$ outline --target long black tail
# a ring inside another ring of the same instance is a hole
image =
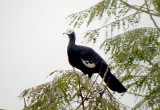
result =
[[[127,91],[127,90],[122,84],[110,71],[110,69],[108,69],[107,72],[105,79],[105,81],[109,88],[113,91],[117,91],[118,93],[122,93]],[[103,69],[101,74],[100,74],[103,79],[104,75],[104,74],[106,71],[107,70],[103,71]]]
[[[105,82],[107,83],[109,88],[114,91],[118,91],[116,92],[121,93],[128,91],[127,90],[117,78],[111,73],[109,74],[109,78],[105,78]]]

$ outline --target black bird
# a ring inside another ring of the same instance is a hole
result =
[[[102,58],[99,54],[98,54],[91,48],[83,46],[77,45],[75,43],[76,38],[75,37],[75,33],[72,29],[68,29],[65,33],[62,34],[67,34],[69,38],[69,42],[67,50],[68,55],[68,59],[71,66],[80,69],[84,74],[88,74],[89,78],[91,78],[92,74],[97,73],[99,73],[102,78],[104,77],[104,75],[106,72],[107,70],[107,73],[104,79],[109,88],[113,91],[117,91],[119,93],[125,92],[126,90],[126,89],[121,83],[111,72],[107,64]]]

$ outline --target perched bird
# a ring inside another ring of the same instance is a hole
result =
[[[126,89],[121,83],[111,72],[107,64],[100,55],[96,53],[93,49],[85,46],[76,45],[75,43],[76,37],[75,38],[75,33],[72,29],[68,29],[65,33],[62,34],[67,34],[69,38],[69,42],[67,50],[68,55],[68,59],[71,66],[80,69],[84,74],[88,74],[89,78],[91,78],[92,74],[97,73],[99,73],[102,78],[103,78],[105,73],[106,73],[106,75],[104,79],[105,82],[112,91],[117,91],[118,93],[122,93],[126,91]]]

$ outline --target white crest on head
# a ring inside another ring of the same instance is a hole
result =
[[[83,64],[89,68],[95,68],[96,66],[96,64],[94,63],[92,63],[86,60],[82,59],[81,59]]]
[[[66,34],[71,34],[75,31],[72,29],[67,29],[66,32]]]

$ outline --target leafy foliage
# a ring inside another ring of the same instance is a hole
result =
[[[158,41],[159,35],[160,37],[160,32],[155,28],[139,28],[124,33],[116,36],[113,38],[109,38],[104,41],[101,46],[101,48],[103,48],[106,53],[110,53],[111,51],[112,56],[111,60],[115,65],[111,68],[114,68],[116,74],[120,76],[120,75],[125,74],[125,76],[121,77],[123,82],[127,82],[128,92],[132,91],[136,96],[139,96],[141,93],[142,99],[136,106],[135,104],[135,108],[138,108],[139,106],[143,106],[144,103],[148,103],[144,105],[147,107],[151,107],[155,106],[158,108],[158,103],[159,105],[160,97],[159,99],[160,94],[158,93],[160,85],[160,66],[159,68],[160,62],[160,57],[159,59],[160,53],[160,44]]]
[[[92,109],[98,110],[103,109],[118,109],[120,108],[127,109],[127,107],[123,105],[115,98],[113,96],[111,97],[107,94],[111,94],[106,87],[107,86],[100,85],[94,82],[90,82],[87,85],[88,81],[88,77],[79,72],[75,72],[70,70],[66,71],[57,71],[53,73],[56,74],[63,74],[58,77],[54,78],[53,81],[46,83],[36,87],[31,88],[24,90],[20,96],[20,97],[25,99],[26,103],[26,108],[25,106],[24,110],[57,110],[61,109],[64,110],[69,109],[67,110],[76,109],[82,109],[81,105],[83,105],[83,108],[91,110]]]
[[[158,0],[154,0],[152,1],[155,8],[159,14],[160,16],[160,1]]]
[[[131,10],[128,6],[127,8],[126,5],[122,2],[119,1],[121,0],[102,0],[102,1],[93,6],[86,10],[82,11],[81,12],[72,14],[67,17],[70,19],[71,19],[70,25],[73,24],[73,27],[80,27],[85,21],[87,22],[87,26],[89,26],[89,24],[91,24],[97,17],[100,21],[104,16],[108,16],[106,17],[109,18],[113,16],[114,16],[114,19],[116,19],[116,22],[110,24],[112,28],[113,29],[116,25],[121,26],[122,23],[124,27],[124,25],[128,22],[128,26],[132,25],[137,22],[139,21],[139,13],[134,14],[121,18],[123,16],[127,15],[127,13],[129,13],[132,9]],[[105,22],[106,25],[109,21],[106,21],[110,19],[107,19]],[[105,26],[106,27],[109,25]]]

